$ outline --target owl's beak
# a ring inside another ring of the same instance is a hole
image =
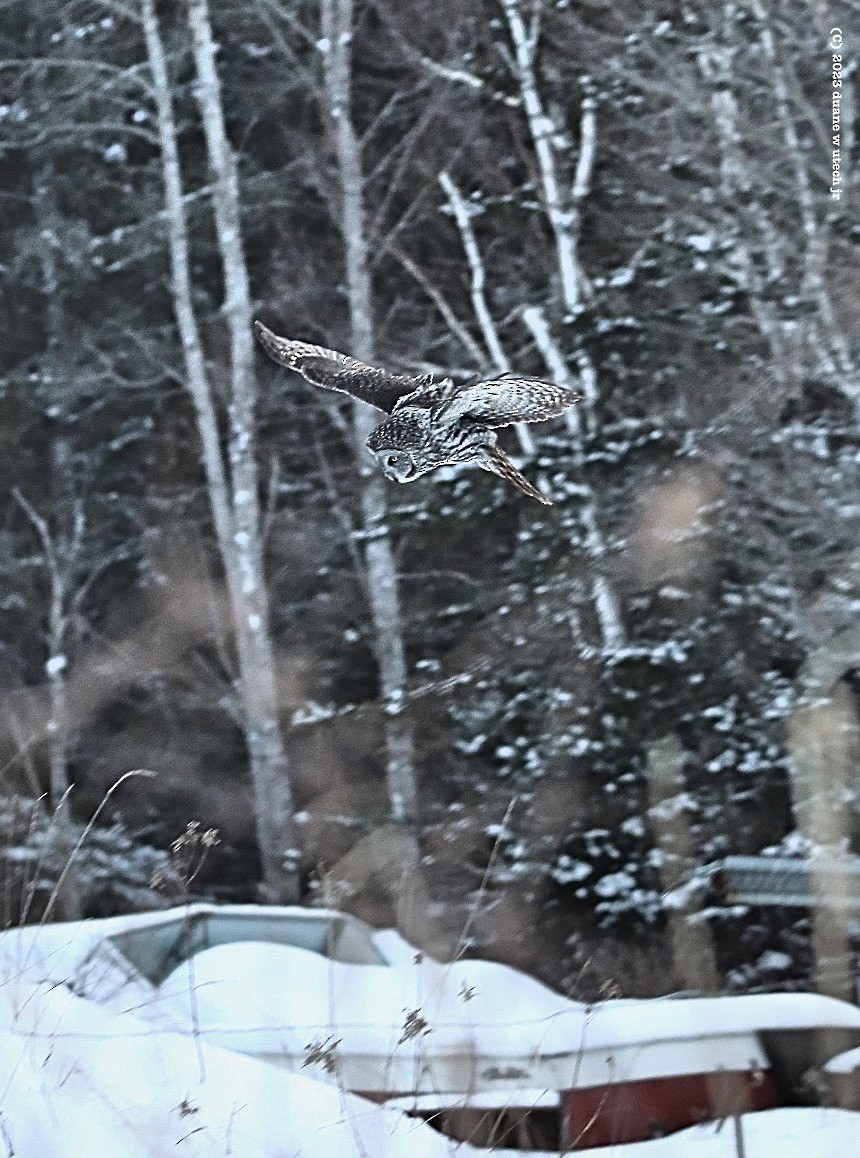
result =
[[[397,473],[390,469],[382,468],[387,480],[403,484],[411,480],[414,475],[414,470],[410,467],[407,473]]]

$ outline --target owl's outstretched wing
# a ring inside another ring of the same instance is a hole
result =
[[[390,413],[397,401],[429,383],[430,377],[397,374],[382,368],[368,365],[334,350],[278,336],[260,322],[255,320],[254,329],[258,341],[273,360],[297,372],[314,385],[324,389],[345,393]]]
[[[497,428],[521,422],[529,423],[542,421],[559,415],[582,398],[578,391],[531,377],[506,374],[495,379],[475,383],[457,392],[450,403],[438,417],[442,423],[451,424],[465,420],[487,428]]]

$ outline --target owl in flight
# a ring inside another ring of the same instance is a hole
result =
[[[345,393],[385,411],[389,415],[369,436],[366,444],[387,478],[402,484],[444,465],[470,463],[506,479],[526,494],[547,506],[552,503],[519,472],[498,444],[495,429],[522,422],[538,422],[558,415],[581,399],[578,391],[533,378],[509,373],[457,387],[449,377],[437,382],[429,375],[401,374],[369,365],[327,348],[279,337],[257,320],[254,325],[256,337],[272,359],[298,373],[315,386]]]

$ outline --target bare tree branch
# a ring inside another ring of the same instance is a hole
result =
[[[481,365],[485,357],[484,353],[458,318],[442,293],[431,282],[411,258],[398,245],[391,245],[390,250],[393,255],[428,295],[437,307],[452,334],[464,347],[476,365]]]

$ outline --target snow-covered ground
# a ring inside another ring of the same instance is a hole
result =
[[[742,1149],[738,1143],[734,1120],[688,1128],[668,1137],[632,1144],[577,1151],[577,1158],[738,1158],[743,1155],[747,1158],[855,1158],[860,1152],[860,1114],[834,1109],[793,1108],[766,1111],[746,1115],[741,1119]],[[523,1151],[497,1151],[493,1158],[524,1158]],[[546,1153],[539,1158],[549,1158]]]
[[[21,1158],[164,1158],[186,1155],[198,1158],[233,1155],[237,1158],[395,1158],[439,1158],[452,1152],[448,1142],[424,1123],[319,1082],[184,1036],[162,1030],[128,1015],[111,1014],[59,987],[35,986],[18,979],[0,986],[0,1153]],[[459,1154],[472,1154],[470,1147],[460,1147]]]

